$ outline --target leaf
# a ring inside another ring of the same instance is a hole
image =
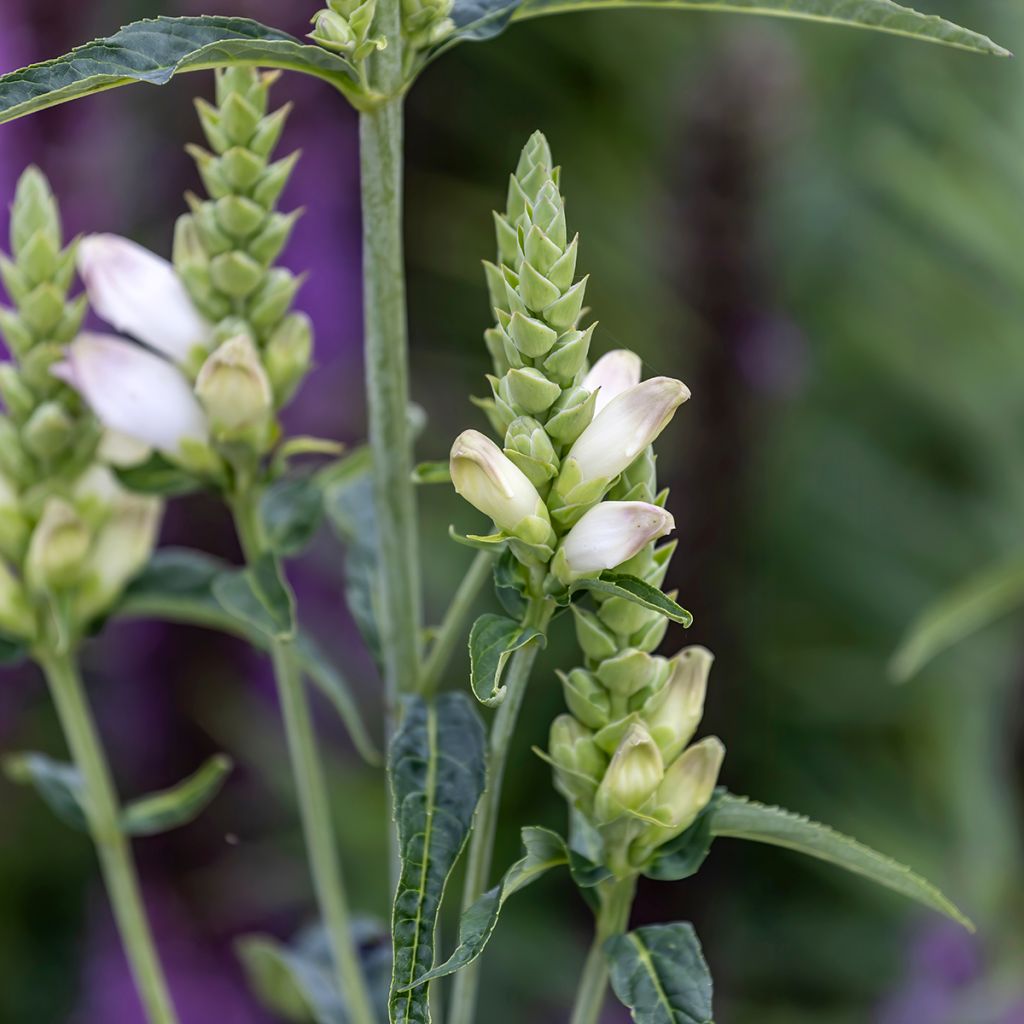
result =
[[[217,577],[212,584],[213,594],[224,610],[241,622],[263,634],[271,640],[287,640],[294,636],[296,629],[294,596],[281,574],[277,559],[268,552],[259,558],[254,564],[242,570],[228,570]]]
[[[482,41],[498,35],[506,28],[519,4],[519,0],[456,0],[451,15],[456,27],[452,37],[446,42],[448,46],[457,41]]]
[[[0,666],[7,667],[12,667],[21,663],[28,656],[28,649],[26,644],[20,640],[0,634]]]
[[[660,612],[673,621],[680,623],[687,628],[692,625],[693,617],[691,613],[679,605],[656,587],[632,575],[606,571],[596,578],[584,578],[573,584],[571,591],[588,590],[623,598],[651,610]]]
[[[506,688],[499,683],[505,666],[513,652],[532,642],[546,643],[544,635],[537,630],[499,615],[489,613],[479,617],[472,627],[469,639],[471,673],[470,682],[474,694],[481,703],[488,707],[497,707],[504,700]]]
[[[78,771],[73,765],[57,761],[41,753],[26,752],[7,756],[3,762],[5,774],[14,783],[32,785],[49,808],[66,824],[80,831],[89,831],[85,810],[85,795],[84,784]]]
[[[112,614],[117,618],[159,619],[216,629],[239,636],[265,651],[270,641],[267,634],[227,612],[213,594],[213,583],[231,568],[226,563],[204,553],[183,549],[166,548],[157,551],[147,567],[128,587]],[[294,652],[304,671],[333,704],[344,722],[356,748],[370,764],[379,765],[382,757],[364,722],[348,682],[311,636],[299,630],[294,641]]]
[[[773,806],[766,806],[742,797],[724,794],[717,805],[711,819],[711,832],[715,836],[743,839],[790,849],[827,862],[864,877],[946,915],[973,932],[974,927],[970,920],[935,887],[905,866],[830,828],[807,818]]]
[[[525,615],[528,605],[528,599],[526,595],[526,583],[522,576],[521,565],[510,550],[505,549],[494,562],[494,574],[495,592],[499,602],[509,616],[520,622]]]
[[[712,827],[713,816],[718,803],[724,793],[724,789],[718,789],[693,823],[688,829],[656,850],[649,865],[642,871],[646,877],[662,881],[678,881],[693,876],[701,867],[709,852],[713,840]]]
[[[121,828],[126,834],[140,836],[160,834],[190,823],[210,804],[220,791],[233,766],[231,758],[219,753],[210,758],[194,773],[173,787],[130,801],[121,812]]]
[[[446,484],[451,483],[450,467],[448,461],[435,461],[431,462],[423,462],[416,466],[413,472],[413,482],[419,484]]]
[[[484,894],[461,915],[457,948],[448,960],[417,978],[401,990],[405,991],[454,973],[471,963],[481,955],[495,928],[502,908],[509,897],[527,886],[553,868],[568,864],[568,850],[564,839],[556,833],[540,827],[525,827],[521,833],[525,853],[506,873],[501,883]]]
[[[890,662],[890,671],[897,681],[906,682],[939,654],[1013,611],[1024,607],[1024,558],[1019,558],[987,568],[935,602],[920,615],[910,628]]]
[[[264,491],[260,501],[260,514],[269,547],[280,556],[293,556],[299,554],[309,544],[320,525],[323,517],[323,489],[316,473],[277,480]]]
[[[984,35],[961,27],[936,16],[922,14],[889,0],[522,0],[511,15],[512,20],[519,21],[544,15],[585,11],[647,8],[663,10],[698,11],[750,14],[809,21],[877,31],[980,53],[1010,57],[1010,52]],[[487,37],[467,35],[470,39]]]
[[[403,723],[392,744],[389,761],[395,820],[398,826],[401,871],[393,909],[394,965],[390,1003],[391,1024],[426,1024],[431,1020],[426,988],[408,989],[419,976],[433,967],[435,929],[447,881],[469,835],[476,806],[484,790],[486,772],[485,733],[477,711],[464,693],[447,693],[428,703],[417,696],[405,702]]]
[[[249,19],[215,16],[195,17],[160,17],[128,24],[112,36],[83,45],[63,56],[0,76],[0,123],[75,99],[134,82],[165,85],[175,74],[231,65],[251,65],[296,70],[324,79],[343,91],[351,89],[355,81],[352,66],[346,60],[317,46],[307,45],[292,36]]]
[[[138,465],[123,467],[115,467],[115,474],[123,485],[133,492],[167,497],[184,495],[202,489],[202,481],[158,454],[153,454],[144,462]]]
[[[609,963],[612,987],[619,1000],[630,1009],[633,1020],[639,1024],[712,1024],[712,980],[694,929],[688,922],[643,927],[624,935],[614,936],[605,943],[604,950]]]

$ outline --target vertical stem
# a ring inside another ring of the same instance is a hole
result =
[[[539,650],[539,643],[532,643],[514,652],[503,680],[507,688],[505,697],[496,714],[490,731],[488,765],[488,785],[477,810],[469,851],[464,885],[462,910],[466,910],[487,888],[491,871],[494,842],[499,814],[503,781],[510,745],[514,734],[532,668]],[[455,975],[448,1024],[473,1024],[480,980],[480,961],[476,960]],[[554,610],[553,602],[543,599],[533,599],[523,622],[544,633]]]
[[[635,877],[609,881],[600,888],[601,908],[597,917],[595,937],[582,972],[570,1024],[598,1024],[605,999],[609,973],[603,946],[610,937],[623,933],[627,928],[636,885]]]
[[[85,787],[85,811],[91,835],[96,848],[117,926],[135,983],[150,1024],[177,1024],[177,1018],[143,904],[140,886],[128,839],[120,829],[118,799],[109,768],[75,663],[68,655],[44,652],[37,656],[45,674],[72,757]]]

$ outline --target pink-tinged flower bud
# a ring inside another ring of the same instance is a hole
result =
[[[629,388],[637,385],[641,381],[642,364],[639,356],[629,350],[619,349],[607,353],[597,361],[584,378],[583,387],[590,391],[598,391],[595,410],[595,415],[600,413],[610,402]]]
[[[179,457],[183,442],[207,443],[208,436],[206,417],[186,378],[174,365],[135,344],[113,336],[86,333],[81,335],[68,347],[66,360],[53,366],[52,372],[80,393],[104,426],[154,448],[171,458]]]
[[[560,549],[557,568],[568,579],[612,569],[631,558],[652,541],[671,532],[675,525],[673,516],[663,508],[644,502],[631,501],[627,502],[605,501],[591,508],[567,534]]]
[[[499,529],[541,544],[551,529],[547,510],[536,489],[529,479],[489,438],[475,430],[468,430],[459,435],[451,448],[450,463],[451,476],[456,491],[471,504],[492,519]]]
[[[671,674],[666,684],[648,700],[643,709],[643,717],[654,740],[658,745],[667,764],[673,762],[693,737],[702,718],[709,674],[714,658],[706,648],[695,646],[683,649],[671,662]]]
[[[227,340],[209,356],[198,375],[195,391],[206,411],[215,435],[220,438],[229,438],[266,423],[273,407],[273,395],[269,379],[251,339],[245,333]]]
[[[108,234],[88,236],[81,241],[78,252],[78,265],[92,308],[113,327],[143,342],[178,363],[185,364],[195,346],[206,347],[211,334],[211,327],[194,306],[183,283],[170,263],[126,238]]]
[[[595,813],[598,820],[607,823],[630,811],[638,812],[658,788],[664,775],[664,764],[660,751],[642,724],[634,723],[623,735],[600,784],[595,799]]]

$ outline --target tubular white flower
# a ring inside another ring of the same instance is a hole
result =
[[[562,551],[569,571],[576,576],[613,568],[631,558],[652,541],[672,531],[675,525],[673,516],[663,508],[649,503],[636,501],[605,501],[591,508],[570,531],[563,542]]]
[[[205,443],[209,435],[206,417],[185,376],[172,364],[135,344],[113,336],[85,333],[68,345],[66,361],[54,365],[51,372],[79,392],[105,427],[150,446],[171,457],[178,456],[183,441],[192,440]]]
[[[725,747],[717,737],[707,737],[684,751],[668,768],[656,796],[657,804],[670,812],[673,831],[677,834],[685,830],[708,803],[713,793],[725,755]]]
[[[538,518],[549,523],[547,510],[536,489],[524,473],[486,436],[475,430],[467,430],[457,437],[451,450],[450,459],[451,476],[456,491],[473,506],[490,517],[499,528],[514,533],[527,518]]]
[[[622,472],[655,440],[672,418],[676,409],[691,396],[689,390],[680,380],[658,376],[628,388],[609,402],[577,439],[566,460],[567,466],[572,463],[578,476],[574,483],[585,483],[596,480],[614,478]]]
[[[212,327],[195,308],[184,285],[170,263],[129,239],[110,234],[86,236],[79,244],[78,265],[93,310],[115,328],[145,343],[178,363],[184,363],[195,346],[205,346],[210,339]]]
[[[206,410],[215,431],[229,434],[263,424],[273,409],[273,396],[269,379],[251,339],[245,333],[227,340],[209,356],[198,375],[195,391]]]
[[[702,718],[709,674],[714,658],[705,647],[693,646],[682,650],[671,662],[672,674],[663,687],[645,704],[644,717],[652,737],[658,745],[667,763],[673,762],[693,737]]]
[[[639,356],[625,348],[608,352],[597,361],[584,378],[583,387],[590,391],[599,390],[595,403],[595,415],[600,413],[613,399],[629,388],[638,384],[641,380],[642,364]]]

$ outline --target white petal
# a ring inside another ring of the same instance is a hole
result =
[[[562,551],[571,572],[575,574],[586,574],[614,568],[635,555],[649,543],[674,529],[674,520],[671,514],[661,507],[644,502],[627,502],[605,501],[590,509],[570,531],[563,543]]]
[[[140,465],[148,460],[152,451],[151,446],[132,437],[110,430],[105,430],[97,452],[97,457],[106,464],[121,468],[128,468]]]
[[[618,349],[607,353],[598,360],[584,378],[583,386],[590,391],[599,390],[595,403],[595,415],[601,412],[609,402],[627,389],[638,384],[641,378],[642,364],[639,356],[627,349]]]
[[[179,453],[182,442],[187,439],[206,442],[208,434],[206,419],[186,377],[171,363],[131,342],[113,336],[86,333],[79,336],[67,349],[67,361],[55,365],[51,371],[79,392],[104,426],[173,457]]]
[[[207,344],[212,328],[197,311],[179,277],[170,263],[128,239],[113,235],[89,235],[79,243],[78,264],[93,309],[116,329],[134,337],[179,363],[184,363],[195,346]]]

